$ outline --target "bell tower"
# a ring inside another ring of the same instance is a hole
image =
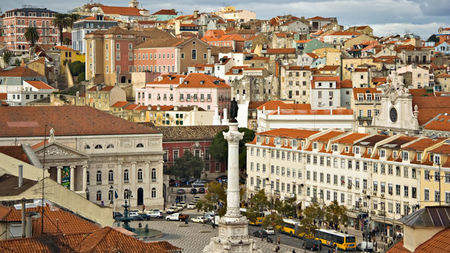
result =
[[[138,0],[130,0],[129,5],[129,7],[136,8],[138,8],[139,4]]]

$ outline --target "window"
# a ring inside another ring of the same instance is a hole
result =
[[[114,145],[112,144],[108,144],[107,147],[107,149],[113,149],[114,147]]]
[[[90,185],[90,178],[89,171],[86,171],[86,181],[87,185]]]
[[[440,200],[440,192],[437,190],[435,190],[435,196],[434,194],[435,198],[434,201],[437,202],[441,201]]]
[[[425,189],[424,192],[424,199],[425,201],[429,201],[429,189]]]
[[[151,191],[151,194],[152,198],[156,198],[156,188],[153,187]]]
[[[113,170],[109,170],[108,173],[108,179],[109,183],[113,183],[114,179],[114,175]]]
[[[124,176],[123,174],[124,178],[124,182],[127,183],[129,182],[129,170],[127,169],[124,170]]]
[[[408,186],[404,186],[404,197],[408,197],[409,195],[409,187]]]
[[[152,182],[156,182],[157,174],[156,175],[156,170],[157,169],[153,168],[151,173],[152,181]]]
[[[97,201],[101,201],[102,197],[101,194],[102,196],[101,191],[97,191],[96,195],[96,199]]]
[[[136,148],[142,148],[145,146],[141,143],[138,143],[136,146]]]
[[[102,149],[102,145],[98,144],[95,146],[95,149]]]
[[[197,56],[197,52],[194,48],[192,51],[192,56],[191,54],[192,60],[196,60]]]
[[[102,173],[99,169],[96,174],[96,178],[97,184],[101,184],[102,178]]]
[[[143,173],[142,169],[138,169],[138,182],[142,182],[143,178]]]

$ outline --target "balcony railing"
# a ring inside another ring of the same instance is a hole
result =
[[[356,118],[360,121],[371,121],[372,119],[372,117],[370,116],[359,116]]]

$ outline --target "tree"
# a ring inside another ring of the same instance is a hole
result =
[[[276,212],[272,212],[272,213],[264,217],[262,224],[262,225],[264,228],[271,227],[275,229],[280,227],[281,226],[283,222],[283,218],[278,214]]]
[[[59,31],[59,41],[61,44],[62,46],[63,40],[63,29],[71,25],[71,20],[68,14],[61,14],[59,13],[55,15],[54,24],[58,27]]]
[[[278,199],[275,200],[274,208],[283,216],[286,217],[295,217],[297,216],[296,211],[297,207],[295,203],[296,202],[296,198],[294,196],[293,198],[289,198],[282,201]]]
[[[216,160],[223,162],[227,161],[228,157],[228,144],[223,135],[224,131],[217,133],[212,142],[210,149],[210,153],[212,157]],[[255,132],[247,128],[239,128],[239,132],[243,132],[244,134],[243,139],[239,143],[239,166],[240,170],[246,169],[246,149],[245,144],[253,140],[255,136]]]
[[[177,176],[175,177],[184,178],[188,178],[192,177],[196,178],[200,178],[202,172],[204,168],[204,162],[198,157],[189,152],[185,152],[182,157],[180,157],[176,159],[174,164],[167,170],[167,174]]]
[[[5,64],[5,65],[9,65],[10,62],[13,55],[13,53],[11,51],[7,50],[6,49],[3,53],[3,60]]]
[[[265,194],[264,190],[260,190],[260,191],[252,196],[249,201],[249,207],[246,213],[246,217],[252,222],[256,222],[257,217],[261,217],[261,212],[263,212],[269,206],[269,202],[266,195]]]
[[[31,43],[31,47],[34,47],[36,42],[37,41],[38,41],[40,36],[36,28],[37,27],[27,27],[24,35],[27,41]]]
[[[303,212],[303,216],[300,222],[299,230],[304,237],[312,237],[314,233],[317,228],[315,219],[317,216],[318,207],[314,204],[312,204],[304,209]]]
[[[433,35],[430,36],[427,40],[427,42],[434,42],[438,43],[440,40],[437,36],[433,34]]]
[[[83,81],[85,81],[85,72],[83,72],[77,76],[77,82],[79,83]]]
[[[226,211],[226,192],[222,184],[219,183],[215,181],[208,183],[207,188],[207,194],[206,194],[204,199],[198,201],[196,205],[197,210],[199,211],[201,210],[205,212],[214,211],[212,210],[217,211],[218,215],[221,216],[225,215]]]
[[[346,225],[348,220],[347,211],[346,207],[338,204],[337,201],[333,201],[331,204],[325,207],[325,215],[326,219],[334,229],[339,229],[339,225],[344,224],[342,225]]]

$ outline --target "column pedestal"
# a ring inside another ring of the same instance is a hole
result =
[[[204,253],[259,253],[262,251],[257,248],[254,240],[249,237],[248,232],[248,219],[240,214],[239,175],[239,142],[243,137],[243,133],[238,132],[238,123],[233,122],[229,124],[229,131],[224,133],[224,137],[228,142],[228,170],[227,207],[226,213],[219,221],[219,232],[217,237],[212,238],[209,244],[203,250]]]

